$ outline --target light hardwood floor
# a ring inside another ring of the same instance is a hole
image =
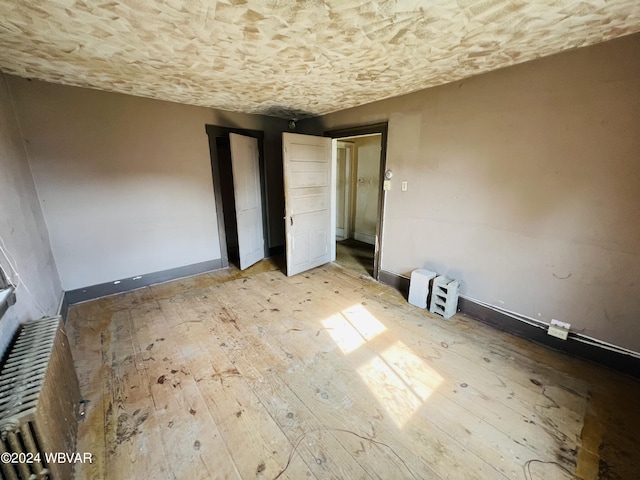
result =
[[[89,401],[79,430],[78,451],[94,454],[94,464],[77,464],[76,479],[412,479],[638,479],[640,452],[638,443],[640,383],[635,380],[513,337],[458,314],[449,321],[409,305],[398,292],[333,264],[288,279],[268,260],[242,273],[232,268],[72,306],[66,326],[84,398]]]

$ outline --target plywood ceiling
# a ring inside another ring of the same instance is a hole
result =
[[[0,70],[7,73],[54,82],[248,113],[258,113],[293,118],[318,115],[462,79],[472,75],[640,31],[640,0],[305,0],[164,0],[99,1],[95,0],[0,0]]]

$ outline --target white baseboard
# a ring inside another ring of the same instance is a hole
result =
[[[357,232],[354,232],[354,236],[353,237],[354,239],[371,245],[375,245],[375,235],[370,235]]]

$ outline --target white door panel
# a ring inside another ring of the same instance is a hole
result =
[[[238,236],[240,269],[243,270],[264,258],[264,238],[260,176],[258,150],[258,143],[256,139],[231,133],[230,138],[231,153]]]
[[[306,135],[283,133],[283,146],[285,199],[286,245],[287,275],[291,276],[331,261],[335,259],[335,249],[331,248],[335,237],[335,225],[332,225],[332,193],[335,187],[332,175],[332,162],[331,139]]]

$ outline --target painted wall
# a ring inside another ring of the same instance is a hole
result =
[[[380,174],[380,136],[369,136],[365,137],[352,139],[354,145],[356,168],[355,185],[354,238],[373,245],[375,240],[377,221]]]
[[[474,77],[467,80],[336,113],[300,125],[309,132],[389,121],[387,167],[393,170],[392,190],[388,192],[382,246],[382,269],[405,276],[415,268],[426,267],[462,280],[461,293],[475,299],[546,322],[554,318],[571,323],[575,331],[640,353],[640,122],[640,34]],[[408,192],[400,192],[400,181],[408,181]]]
[[[220,258],[220,254],[208,141],[205,124],[265,130],[265,157],[275,159],[275,164],[268,165],[268,181],[270,185],[270,209],[277,212],[276,219],[282,216],[281,161],[279,132],[286,128],[286,122],[268,117],[238,114],[81,88],[58,85],[14,77],[8,78],[35,183],[40,198],[63,288],[69,290]],[[273,245],[283,240],[277,221],[269,238]]]
[[[8,89],[5,76],[0,72],[0,244],[12,259],[20,278],[13,273],[11,277],[12,282],[19,285],[16,291],[17,303],[11,306],[0,320],[0,358],[4,354],[6,347],[13,337],[18,325],[24,321],[56,314],[62,295],[62,291],[53,256],[49,244],[49,238],[23,146]],[[11,271],[8,262],[0,252],[0,263],[7,272]]]

